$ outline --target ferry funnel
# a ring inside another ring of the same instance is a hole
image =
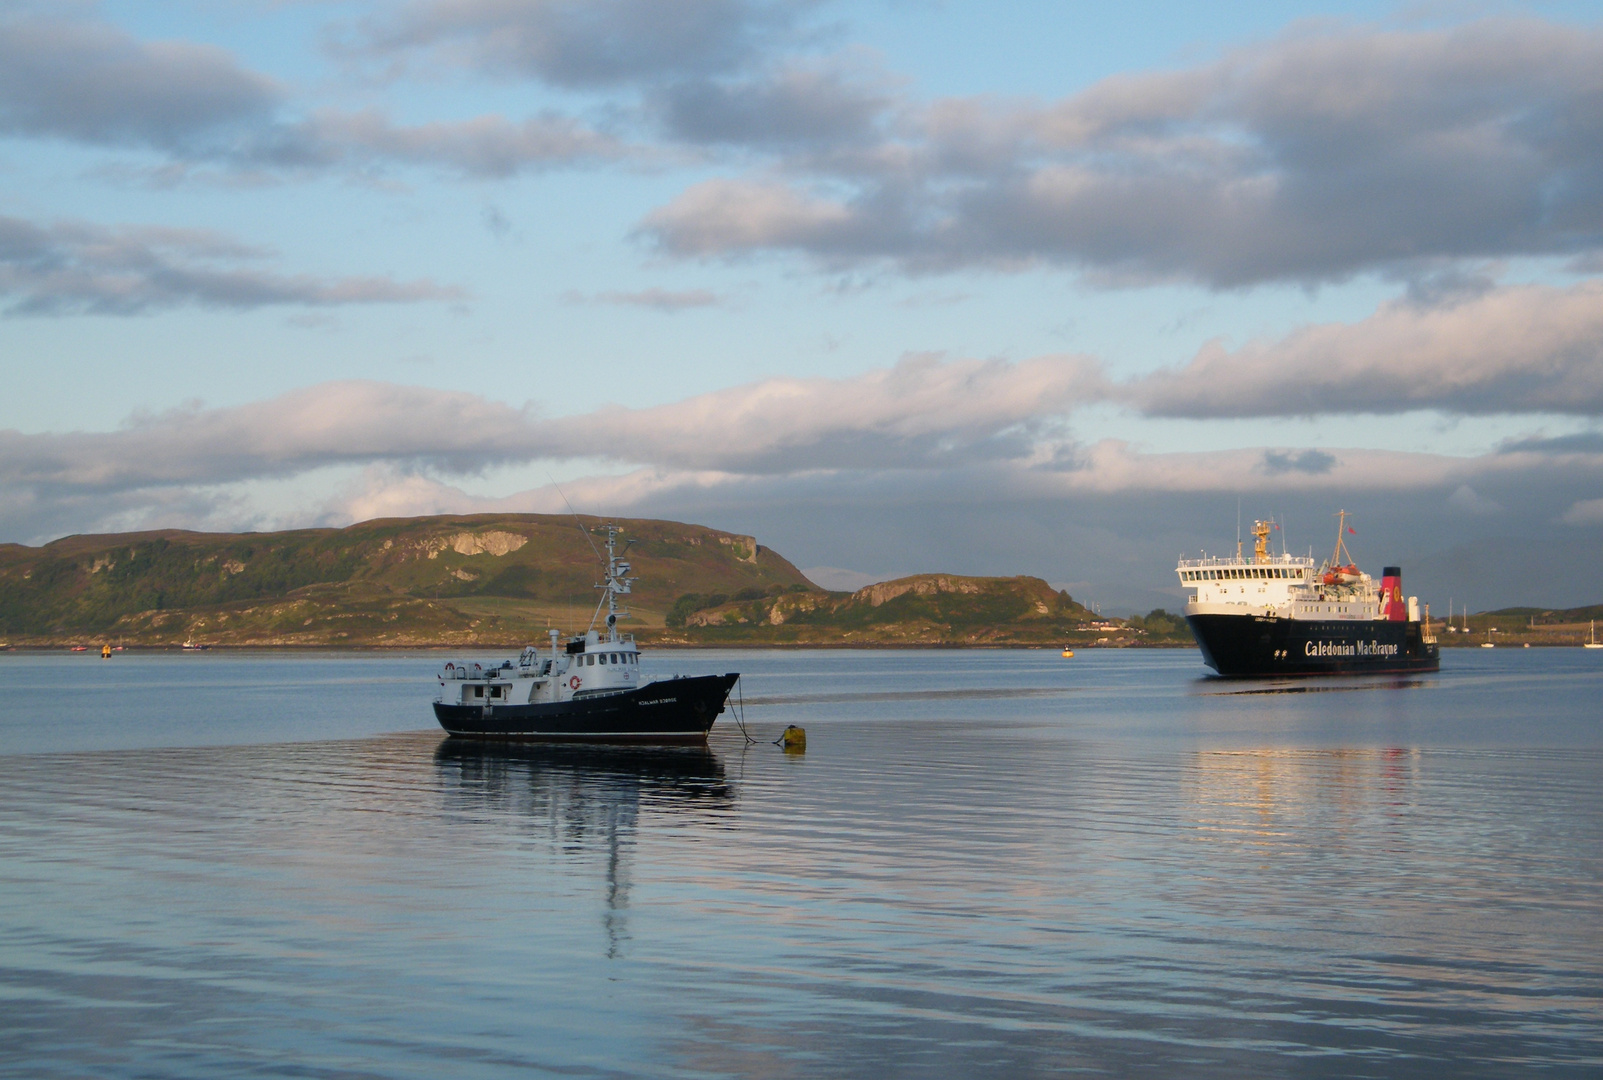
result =
[[[1401,587],[1401,568],[1394,566],[1386,566],[1383,571],[1383,579],[1381,589],[1381,604],[1384,615],[1389,621],[1406,621],[1408,617],[1408,606]]]

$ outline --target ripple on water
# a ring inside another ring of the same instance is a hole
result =
[[[1179,669],[1076,667],[1072,684],[1038,659],[972,658],[935,657],[898,692],[871,689],[880,673],[812,698],[783,658],[759,657],[748,722],[767,738],[793,720],[814,727],[804,757],[720,731],[707,750],[465,746],[426,732],[320,742],[34,753],[6,758],[0,809],[0,1066],[13,1075],[499,1076],[514,1072],[658,1076],[1156,1074],[1595,1075],[1603,1055],[1603,799],[1597,746],[1544,749],[1374,737],[1441,730],[1465,704],[1444,685],[1334,694],[1220,696]],[[1549,708],[1585,710],[1578,691],[1550,696]],[[918,688],[945,675],[960,683],[941,695]],[[862,671],[914,660],[867,657]],[[1332,729],[1364,734],[1331,746]],[[1501,692],[1488,676],[1475,697]]]

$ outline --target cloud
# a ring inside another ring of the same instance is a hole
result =
[[[695,143],[728,144],[744,147],[836,149],[844,145],[873,143],[878,133],[882,117],[897,103],[886,87],[828,66],[809,66],[793,63],[755,77],[718,81],[707,79],[679,82],[655,96],[655,107],[671,137]]]
[[[804,3],[745,0],[545,0],[415,0],[389,19],[365,26],[363,49],[382,58],[424,50],[436,58],[484,72],[540,80],[556,86],[587,89],[735,71],[749,62],[792,26]]]
[[[298,473],[335,464],[421,464],[464,474],[505,462],[598,457],[674,470],[760,474],[822,468],[933,467],[1031,452],[1032,443],[1020,429],[1040,426],[1043,415],[1100,392],[1100,376],[1089,362],[1076,358],[1044,358],[1017,364],[914,357],[893,367],[846,379],[772,379],[649,409],[606,408],[590,414],[549,420],[473,394],[363,381],[325,383],[262,402],[227,408],[188,408],[133,419],[119,432],[36,434],[0,431],[0,487],[106,491],[166,485],[210,485]]]
[[[427,460],[441,468],[470,471],[504,460],[521,460],[560,450],[539,439],[526,412],[470,394],[362,381],[324,383],[265,401],[227,408],[193,407],[134,417],[116,432],[24,435],[14,431],[0,432],[0,486],[104,491],[170,485],[207,485],[294,474],[334,464]]]
[[[485,469],[547,461],[603,461],[624,471],[588,479],[579,489],[588,505],[671,511],[675,506],[820,505],[877,514],[893,504],[1034,505],[1136,492],[1180,498],[1251,491],[1280,501],[1433,492],[1439,513],[1540,512],[1551,522],[1594,494],[1603,471],[1603,445],[1580,438],[1554,447],[1536,438],[1475,458],[1360,448],[1316,449],[1245,447],[1221,451],[1152,453],[1118,440],[1079,443],[1069,427],[1076,409],[1099,402],[1129,400],[1130,386],[1110,383],[1098,362],[1084,356],[1047,356],[1016,362],[913,355],[888,368],[835,379],[775,377],[650,408],[606,407],[584,414],[551,418],[476,394],[372,382],[332,382],[242,406],[209,408],[196,404],[159,414],[134,416],[117,431],[38,434],[0,431],[0,506],[12,508],[14,536],[30,537],[70,520],[80,529],[136,519],[139,506],[178,507],[176,492],[216,501],[219,522],[244,513],[224,498],[235,486],[336,468],[369,470],[358,487],[321,511],[319,521],[390,514],[479,510],[561,510],[554,491],[485,499],[459,484]],[[1532,510],[1521,476],[1560,493]],[[1585,523],[1584,507],[1564,519]]]
[[[549,426],[571,444],[605,452],[619,461],[653,463],[675,468],[767,474],[813,469],[895,467],[926,468],[972,460],[1029,456],[1042,429],[1073,407],[1106,396],[1106,384],[1098,364],[1086,357],[1050,356],[1020,362],[952,360],[917,354],[887,368],[844,379],[782,377],[701,395],[681,402],[644,409],[604,409],[586,416],[555,421]]]
[[[1427,307],[1401,302],[1386,303],[1372,316],[1355,324],[1327,324],[1305,327],[1277,340],[1255,341],[1233,351],[1216,342],[1207,345],[1186,367],[1140,380],[1125,389],[1126,398],[1151,415],[1183,417],[1245,417],[1390,413],[1432,408],[1466,415],[1547,412],[1589,416],[1603,414],[1603,282],[1589,281],[1567,289],[1510,285],[1459,302]]]
[[[410,125],[397,125],[377,109],[356,113],[326,110],[301,123],[274,128],[232,159],[236,164],[297,169],[344,167],[360,169],[388,165],[433,165],[480,177],[505,177],[529,170],[642,157],[644,152],[562,115],[550,112],[518,122],[496,115]]]
[[[640,234],[656,239],[677,255],[712,255],[745,251],[763,247],[804,247],[832,257],[867,255],[874,251],[872,240],[875,228],[866,212],[828,199],[813,197],[781,183],[755,183],[715,179],[692,185],[669,205],[646,217]]]
[[[285,119],[288,93],[277,81],[246,69],[220,48],[183,42],[146,42],[105,23],[0,17],[0,135],[59,138],[94,145],[149,149],[190,166],[206,162],[235,170],[289,170],[364,169],[394,165],[433,165],[475,176],[503,177],[527,170],[624,159],[645,154],[570,117],[549,111],[518,121],[493,114],[413,124],[395,124],[383,111],[322,109],[300,119]]]
[[[574,302],[590,301],[609,304],[644,307],[669,313],[689,309],[715,306],[721,303],[720,297],[714,292],[704,289],[680,290],[676,291],[653,287],[635,292],[605,291],[589,296],[575,292],[567,293],[565,298]]]
[[[1328,473],[1337,464],[1337,460],[1333,455],[1317,450],[1310,449],[1301,451],[1286,451],[1270,450],[1264,452],[1261,470],[1265,474],[1273,476],[1288,473],[1301,473],[1309,475],[1317,475]]]
[[[1110,282],[1190,280],[1221,289],[1269,281],[1322,282],[1380,268],[1402,273],[1432,260],[1584,253],[1603,243],[1603,30],[1528,20],[1488,20],[1449,29],[1405,32],[1312,25],[1188,70],[1116,76],[1057,102],[952,98],[917,109],[903,103],[900,122],[870,151],[855,146],[871,123],[854,119],[833,156],[810,147],[751,176],[700,183],[646,217],[641,229],[666,252],[685,256],[734,255],[756,251],[797,251],[831,264],[887,260],[913,272],[1052,264],[1079,268]],[[719,129],[729,138],[742,129],[739,111]],[[696,116],[720,116],[709,104]]]
[[[50,136],[108,145],[145,145],[190,153],[200,146],[224,146],[239,132],[267,121],[280,103],[282,90],[273,80],[242,68],[222,49],[185,42],[140,42],[119,29],[104,24],[24,17],[0,19],[0,132],[17,135]]]
[[[890,549],[908,570],[1040,574],[1050,580],[1099,580],[1139,591],[1168,582],[1174,552],[1230,537],[1205,533],[1208,521],[1233,526],[1236,499],[1246,494],[1260,513],[1290,513],[1299,543],[1323,534],[1333,506],[1360,512],[1364,555],[1404,562],[1446,545],[1475,543],[1491,525],[1528,534],[1520,543],[1540,556],[1502,586],[1510,602],[1556,603],[1541,590],[1560,580],[1572,591],[1598,579],[1595,564],[1603,452],[1493,453],[1471,458],[1357,448],[1324,451],[1246,447],[1218,451],[1153,453],[1117,440],[1078,444],[1061,424],[1063,415],[1106,390],[1097,367],[1080,358],[1047,358],[1016,364],[914,357],[892,368],[836,380],[773,379],[652,409],[608,409],[553,420],[472,394],[375,383],[329,383],[242,407],[185,409],[134,417],[117,432],[46,434],[0,433],[0,539],[35,540],[70,532],[159,527],[268,528],[426,513],[563,512],[562,494],[551,487],[487,496],[472,491],[471,477],[487,467],[544,460],[593,460],[601,449],[622,469],[564,482],[565,494],[584,510],[704,521],[764,536],[788,556],[812,564],[870,565]],[[356,474],[335,498],[313,505],[267,507],[256,490],[298,490],[284,479],[335,476],[340,468]],[[1559,540],[1538,534],[1560,520],[1572,526]]]
[[[1564,523],[1574,525],[1598,525],[1603,524],[1603,498],[1577,501],[1562,515],[1561,519]]]
[[[1479,516],[1493,515],[1503,512],[1504,507],[1496,501],[1483,496],[1468,484],[1460,484],[1446,500],[1450,507],[1468,514]]]
[[[1589,431],[1554,437],[1535,436],[1509,441],[1499,447],[1499,454],[1536,454],[1554,456],[1578,454],[1583,455],[1603,455],[1603,431]]]
[[[409,472],[470,474],[493,466],[547,460],[605,460],[626,467],[644,467],[656,477],[744,477],[770,482],[803,476],[885,475],[945,477],[1000,469],[1020,491],[1197,490],[1244,483],[1277,490],[1446,483],[1460,459],[1357,449],[1240,449],[1212,454],[1148,454],[1114,440],[1084,446],[1073,439],[1067,424],[1079,407],[1111,400],[1139,400],[1147,383],[1113,385],[1095,360],[1082,356],[1045,356],[1017,362],[911,355],[891,367],[835,379],[776,377],[649,408],[605,407],[586,414],[550,418],[470,393],[360,381],[326,383],[247,405],[224,408],[193,407],[131,418],[120,431],[44,434],[0,433],[0,488],[44,492],[112,492],[159,487],[215,485],[294,475],[329,466],[386,466]],[[1603,454],[1595,440],[1575,439],[1557,452],[1539,442],[1501,447],[1476,466],[1482,471],[1554,467],[1591,475],[1603,468]],[[1251,394],[1265,371],[1254,353],[1237,369],[1213,357],[1207,376]],[[1276,401],[1277,386],[1301,387],[1309,371],[1290,363],[1263,392]],[[1482,485],[1462,476],[1447,491],[1464,484]]]
[[[107,227],[75,221],[41,225],[0,215],[0,296],[13,297],[9,315],[59,315],[78,312],[106,315],[127,315],[190,304],[218,308],[245,309],[276,305],[317,306],[455,299],[461,291],[427,281],[399,282],[385,277],[317,278],[304,275],[280,275],[249,266],[268,254],[213,231],[156,227]]]

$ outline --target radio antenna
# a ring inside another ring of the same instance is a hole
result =
[[[548,472],[548,477],[551,481],[552,485],[559,493],[574,519],[576,524],[587,541],[599,563],[604,563],[597,548],[592,539],[589,532],[583,525],[577,513],[560,486]]]

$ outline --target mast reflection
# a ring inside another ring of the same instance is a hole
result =
[[[628,935],[625,922],[630,884],[629,855],[635,846],[642,808],[654,813],[719,817],[733,810],[736,798],[721,759],[707,747],[648,747],[486,742],[447,738],[438,745],[433,758],[449,805],[466,812],[493,810],[545,826],[559,850],[576,855],[605,853],[605,903],[602,918],[608,942],[607,958],[616,957]]]

